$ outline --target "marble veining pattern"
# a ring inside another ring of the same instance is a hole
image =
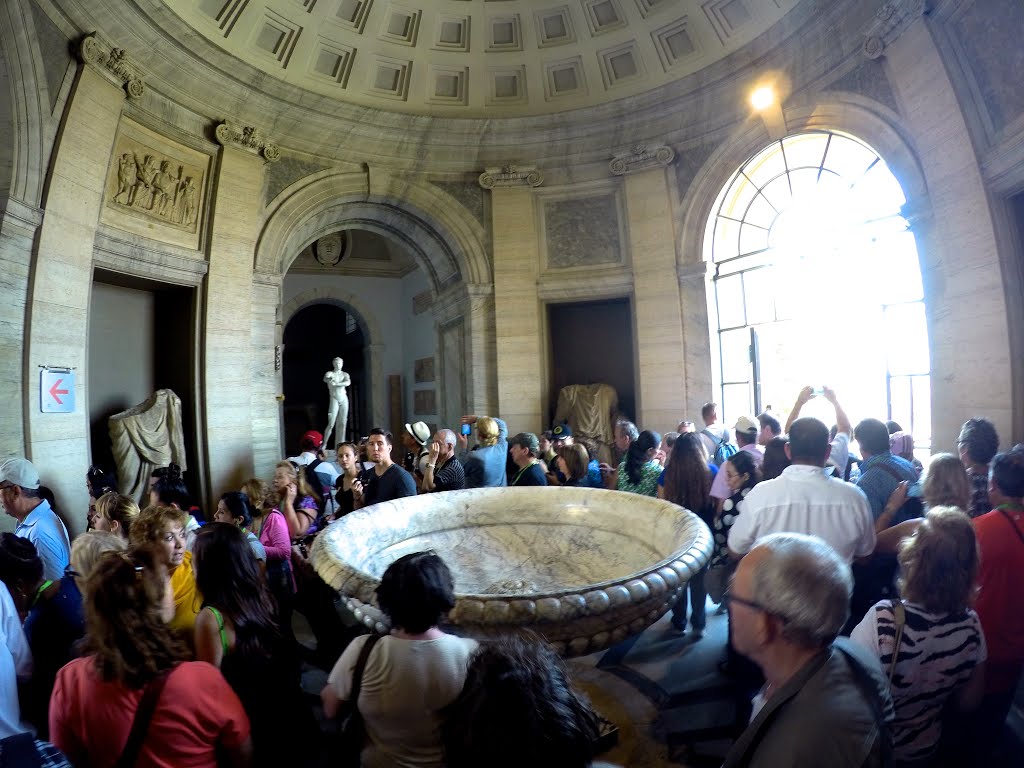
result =
[[[504,489],[461,491],[385,502],[359,511],[330,526],[314,546],[313,561],[318,573],[344,596],[348,605],[367,626],[386,632],[386,619],[376,606],[374,594],[379,578],[390,563],[404,554],[431,548],[447,561],[456,579],[457,604],[449,619],[467,634],[483,637],[526,626],[543,634],[562,652],[572,656],[595,651],[643,630],[666,612],[690,576],[706,564],[711,548],[710,531],[696,516],[678,506],[652,498],[595,489]]]

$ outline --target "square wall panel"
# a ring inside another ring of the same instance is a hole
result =
[[[586,94],[586,83],[581,58],[577,56],[572,58],[558,61],[544,63],[545,83],[545,94],[547,101],[568,96],[581,95]]]
[[[504,104],[513,105],[527,103],[527,90],[525,66],[516,67],[494,68],[488,70],[489,86],[486,102],[489,105],[500,105]]]
[[[383,20],[379,38],[394,43],[415,47],[421,14],[421,10],[401,6],[393,5],[388,7]]]
[[[429,103],[456,106],[464,106],[468,100],[468,68],[460,67],[451,67],[433,66],[429,69],[427,99]]]
[[[504,16],[488,17],[488,41],[487,50],[492,52],[515,51],[522,50],[521,22],[518,13]]]
[[[700,55],[701,51],[696,40],[690,33],[688,17],[684,16],[668,25],[655,30],[652,34],[652,39],[663,67],[667,72],[681,62]]]
[[[542,48],[572,43],[577,41],[568,6],[536,11],[534,12],[537,29],[538,46]]]
[[[310,66],[310,72],[319,78],[325,78],[334,82],[341,86],[346,88],[355,55],[355,49],[320,37],[317,42]]]
[[[333,15],[336,20],[345,26],[359,33],[363,32],[365,22],[370,10],[373,0],[338,0],[338,5]]]
[[[592,35],[597,35],[623,28],[627,25],[627,20],[617,0],[581,0],[584,12]]]
[[[451,51],[466,52],[470,51],[470,16],[439,15],[435,32],[434,49]]]
[[[405,101],[408,95],[408,88],[412,62],[388,57],[377,56],[372,62],[368,70],[367,91],[376,96]]]

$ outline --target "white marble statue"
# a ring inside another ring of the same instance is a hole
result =
[[[324,380],[329,391],[330,401],[327,427],[324,431],[324,447],[331,446],[330,440],[336,424],[339,424],[339,439],[344,440],[346,436],[349,407],[349,402],[347,394],[347,387],[351,385],[351,376],[342,369],[343,360],[339,357],[333,359],[333,369],[325,373]]]

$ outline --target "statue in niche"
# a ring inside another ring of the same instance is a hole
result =
[[[128,410],[110,417],[108,424],[117,471],[119,490],[144,505],[148,502],[149,479],[154,469],[173,463],[187,469],[184,444],[181,401],[171,389],[160,389],[144,402]]]
[[[131,205],[132,193],[137,180],[136,165],[135,159],[128,153],[124,153],[119,161],[117,174],[118,186],[118,193],[113,197],[114,202]],[[121,200],[122,196],[125,200]]]
[[[324,432],[324,446],[331,446],[330,439],[337,422],[339,425],[339,436],[342,440],[346,437],[349,406],[347,387],[351,385],[351,376],[342,369],[343,360],[339,357],[333,359],[333,368],[323,376],[329,392],[330,400],[327,426]]]
[[[152,155],[145,155],[141,163],[136,155],[135,161],[137,168],[137,178],[133,194],[129,199],[129,205],[151,211],[153,207],[153,182],[158,170]]]

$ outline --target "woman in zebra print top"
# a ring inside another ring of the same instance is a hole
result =
[[[930,509],[916,533],[904,542],[899,553],[902,599],[905,611],[905,623],[894,669],[892,665],[897,629],[893,600],[884,600],[871,607],[850,638],[878,655],[884,672],[891,675],[891,693],[896,711],[892,731],[896,765],[905,768],[929,765],[940,739],[943,707],[951,695],[962,712],[978,707],[984,688],[985,641],[977,614],[968,607],[974,594],[978,565],[977,545],[971,520],[957,507],[940,506]]]

